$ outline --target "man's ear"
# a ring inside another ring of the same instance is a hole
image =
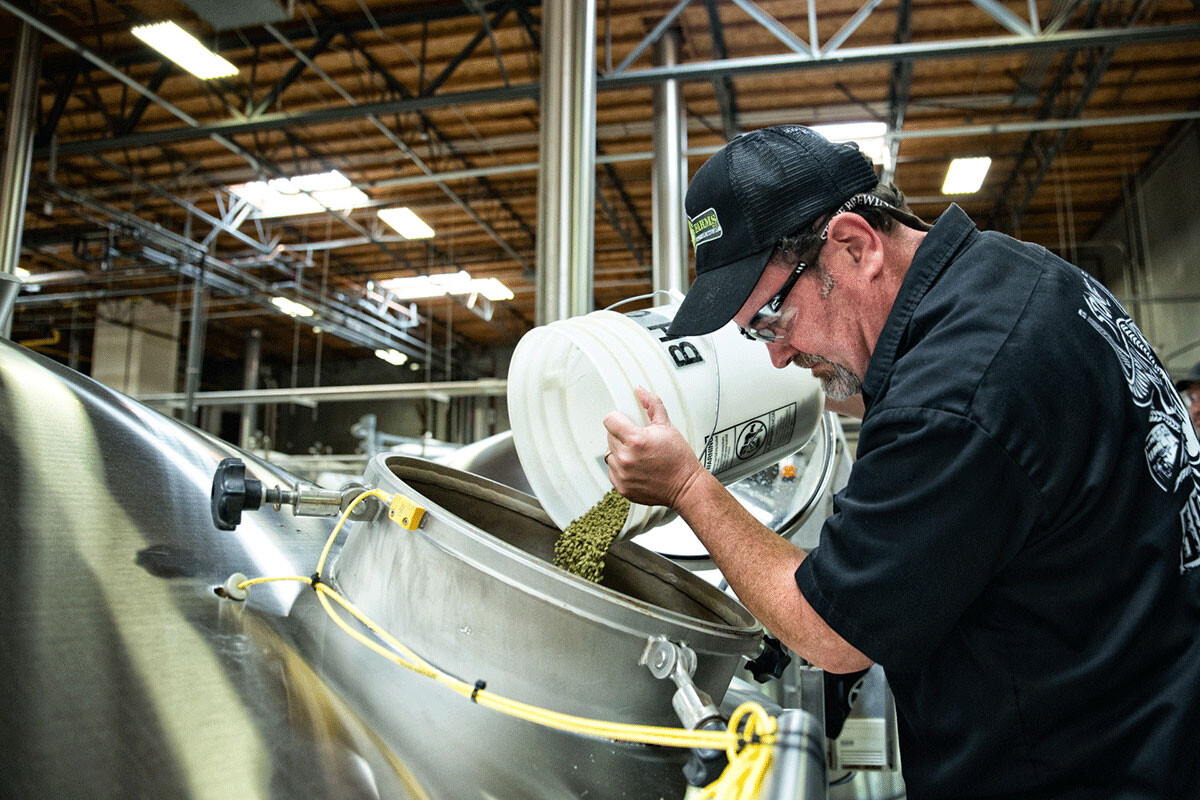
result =
[[[836,215],[829,223],[828,239],[837,244],[839,249],[851,260],[855,268],[861,272],[864,278],[870,279],[882,270],[883,243],[879,233],[861,216],[850,212]]]

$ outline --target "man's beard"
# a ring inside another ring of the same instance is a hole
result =
[[[828,364],[833,370],[833,376],[820,378],[825,394],[836,401],[843,401],[861,392],[861,380],[846,367],[819,356],[802,353],[793,358],[793,362],[805,368],[811,368],[819,364]],[[821,297],[827,299],[836,285],[832,275],[820,257],[824,254],[819,251],[816,266],[822,280]]]
[[[825,394],[836,401],[840,401],[848,399],[861,391],[861,380],[846,367],[819,356],[802,353],[793,357],[793,363],[804,368],[810,369],[820,364],[828,364],[834,372],[831,376],[820,378]]]

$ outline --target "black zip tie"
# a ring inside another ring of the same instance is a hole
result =
[[[311,586],[315,592],[319,585],[326,582],[323,581],[319,572],[314,572],[310,577]]]
[[[471,697],[472,702],[478,703],[477,696],[480,691],[486,688],[486,681],[480,679],[475,682]]]

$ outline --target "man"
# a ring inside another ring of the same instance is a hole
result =
[[[1196,363],[1185,378],[1176,382],[1175,387],[1180,393],[1184,403],[1188,410],[1193,426],[1200,432],[1200,363]]]
[[[746,606],[794,651],[823,669],[842,673],[880,662],[896,697],[905,778],[910,798],[1194,798],[1200,774],[1200,444],[1168,377],[1129,318],[1101,285],[1042,248],[978,229],[953,205],[930,228],[908,212],[895,188],[879,185],[870,164],[852,145],[834,145],[806,128],[788,125],[739,136],[697,171],[685,202],[694,233],[697,276],[669,330],[673,336],[701,335],[733,321],[748,335],[764,341],[775,366],[811,368],[834,400],[860,397],[864,411],[857,462],[814,551],[805,553],[758,524],[699,463],[653,394],[641,393],[649,424],[642,426],[615,412],[607,417],[610,478],[634,502],[669,505],[693,528]]]

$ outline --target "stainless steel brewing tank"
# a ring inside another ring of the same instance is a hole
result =
[[[552,565],[557,529],[533,497],[481,477],[418,459],[381,455],[369,462],[366,483],[387,493],[401,493],[427,509],[421,529],[408,532],[387,519],[351,524],[346,543],[332,570],[332,578],[361,609],[428,661],[468,682],[485,680],[490,691],[559,711],[614,721],[678,726],[671,704],[675,684],[654,678],[638,661],[649,637],[659,635],[689,645],[697,654],[696,683],[719,703],[743,657],[758,651],[762,627],[739,603],[677,565],[627,540],[614,546],[608,557],[603,584],[597,586]]]
[[[0,606],[0,713],[0,797],[343,798],[450,800],[682,797],[685,751],[620,743],[560,732],[501,715],[385,660],[341,631],[323,612],[312,589],[292,581],[256,586],[242,604],[213,593],[234,571],[253,576],[310,575],[334,520],[295,516],[286,508],[245,513],[236,532],[218,531],[210,519],[209,492],[216,464],[229,455],[245,459],[248,473],[270,486],[291,483],[295,477],[15,344],[0,338],[0,482],[6,503],[0,546],[7,590]]]

